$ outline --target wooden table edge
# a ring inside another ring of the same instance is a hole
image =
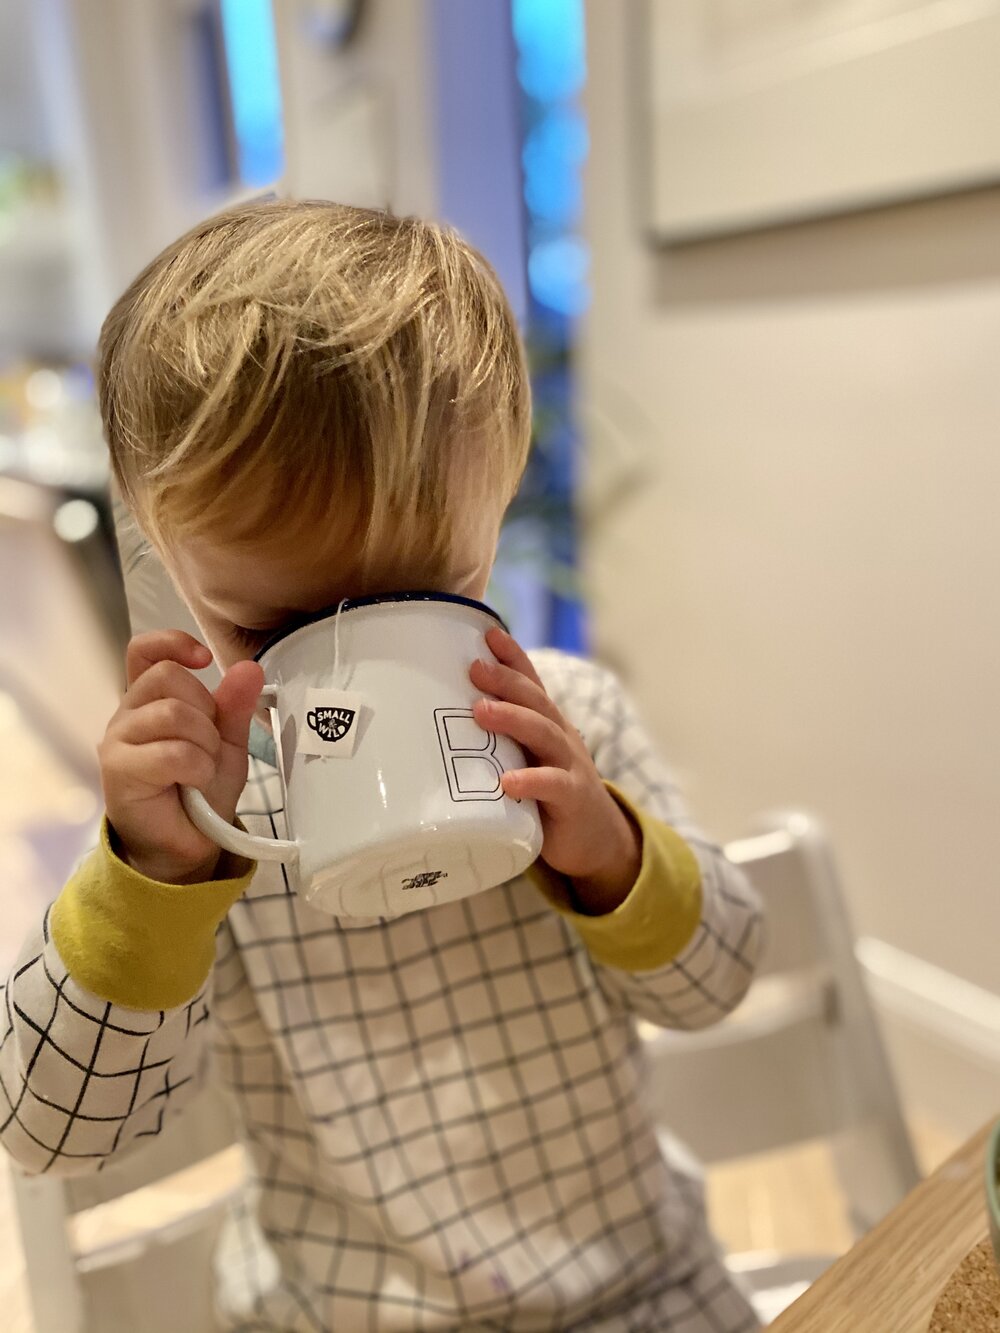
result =
[[[951,1275],[971,1249],[989,1235],[984,1185],[986,1144],[993,1126],[992,1121],[976,1133],[810,1287],[770,1327],[770,1333],[925,1333],[938,1298]]]

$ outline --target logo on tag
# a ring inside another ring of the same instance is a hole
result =
[[[353,755],[364,716],[362,699],[359,695],[332,688],[309,688],[304,701],[305,723],[299,732],[297,747],[300,752],[310,755],[337,758],[349,758]]]
[[[309,710],[307,714],[307,723],[323,740],[334,743],[343,739],[349,731],[356,716],[356,710],[334,707],[323,707]]]

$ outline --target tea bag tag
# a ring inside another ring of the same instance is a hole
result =
[[[363,702],[360,695],[333,688],[308,688],[305,693],[305,715],[302,720],[297,747],[300,753],[332,758],[350,758],[354,754]]]

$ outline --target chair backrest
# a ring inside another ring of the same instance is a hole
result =
[[[209,1087],[158,1135],[132,1148],[95,1175],[64,1179],[47,1176],[28,1177],[14,1170],[14,1192],[36,1333],[175,1333],[207,1333],[214,1328],[212,1259],[225,1205],[242,1183],[232,1117],[221,1095]],[[210,1179],[195,1180],[196,1168],[211,1161]]]
[[[863,1231],[893,1206],[919,1179],[896,1088],[854,950],[854,938],[828,840],[814,820],[798,813],[774,820],[764,832],[726,845],[727,857],[743,868],[763,900],[766,920],[764,951],[757,979],[741,1009],[714,1028],[697,1033],[664,1032],[642,1025],[649,1062],[649,1099],[658,1123],[685,1142],[706,1163],[740,1157],[821,1137],[829,1138],[855,1230]]]

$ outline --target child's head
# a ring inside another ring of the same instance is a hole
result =
[[[121,296],[104,323],[99,350],[99,393],[115,474],[124,497],[167,564],[221,662],[247,656],[258,646],[234,627],[269,630],[291,613],[316,609],[345,595],[423,587],[481,595],[493,560],[500,522],[524,469],[530,435],[530,396],[523,353],[508,303],[489,264],[454,233],[418,220],[320,202],[279,202],[238,207],[204,221],[162,252]]]

